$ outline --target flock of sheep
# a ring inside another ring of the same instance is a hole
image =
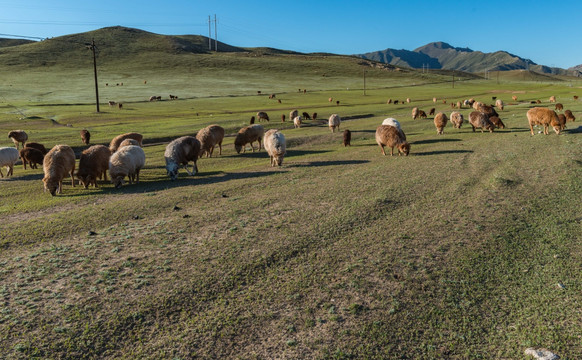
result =
[[[49,151],[41,144],[29,141],[25,131],[15,130],[8,134],[16,146],[0,148],[0,176],[4,177],[1,167],[8,167],[7,177],[12,175],[14,166],[20,157],[25,169],[28,164],[32,169],[42,163],[44,174],[44,189],[54,195],[62,192],[62,181],[70,175],[72,186],[75,186],[75,174],[86,189],[91,185],[97,188],[97,179],[107,180],[107,170],[111,181],[116,188],[122,187],[126,178],[130,184],[139,182],[139,174],[145,163],[145,154],[142,148],[143,135],[136,133],[128,133],[120,135],[111,140],[109,147],[102,145],[93,145],[82,152],[76,174],[75,173],[75,153],[69,145],[56,145]],[[195,136],[183,136],[172,141],[167,145],[164,155],[167,173],[171,180],[177,180],[179,168],[183,167],[189,175],[194,176],[198,172],[197,159],[204,156],[211,157],[217,145],[221,156],[225,131],[221,126],[214,124],[201,129]],[[286,152],[286,138],[277,128],[266,131],[262,125],[253,123],[256,117],[252,116],[250,125],[239,130],[234,141],[234,146],[237,153],[244,152],[247,144],[255,151],[254,142],[258,142],[258,150],[261,150],[261,141],[270,158],[270,166],[281,166]],[[456,103],[457,107],[470,106],[475,110],[469,114],[468,123],[475,129],[487,130],[493,132],[495,128],[506,128],[495,109],[503,110],[504,106],[503,102],[497,98],[495,105],[489,105],[471,99]],[[392,156],[396,147],[399,155],[409,155],[410,146],[399,122],[393,118],[388,118],[376,129],[375,138],[385,156],[384,146],[390,147]],[[526,112],[532,136],[534,124],[544,126],[544,134],[547,134],[550,125],[558,135],[565,128],[566,122],[576,120],[570,109],[559,115],[549,108],[535,107]],[[429,113],[434,116],[434,123],[438,134],[442,135],[449,119],[445,113],[435,113],[434,107]],[[461,112],[453,111],[449,116],[454,128],[460,128],[465,120]],[[332,133],[340,129],[341,119],[338,114],[332,114],[328,120],[328,125]],[[312,118],[305,112],[301,117],[296,109],[289,113],[295,127],[301,127],[303,118]],[[426,113],[416,107],[412,109],[412,119],[426,117]],[[350,146],[351,133],[348,129],[343,131],[343,146]],[[90,145],[90,133],[86,130],[80,130],[81,138],[84,144]],[[267,112],[257,112],[257,119],[269,121]],[[556,109],[564,109],[560,104],[556,104]],[[312,120],[317,118],[317,113],[313,113]],[[555,102],[555,97],[551,97],[549,102]],[[19,151],[20,142],[24,147]],[[187,169],[192,162],[192,170]]]

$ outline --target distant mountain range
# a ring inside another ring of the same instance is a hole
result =
[[[458,48],[444,42],[433,42],[411,51],[390,49],[355,55],[366,59],[403,67],[436,69],[457,70],[475,73],[489,71],[500,71],[526,69],[537,72],[547,74],[577,76],[582,76],[582,65],[567,69],[539,65],[528,59],[522,58],[504,51],[499,51],[491,53],[484,53],[480,51],[474,51],[468,48]]]

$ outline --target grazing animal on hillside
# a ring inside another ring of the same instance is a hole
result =
[[[335,133],[336,127],[338,131],[339,131],[341,120],[340,116],[337,114],[332,114],[328,120],[328,125],[333,134],[334,131]]]
[[[329,97],[328,100],[330,103],[333,102],[333,98],[331,97]]]
[[[82,142],[86,145],[89,145],[90,141],[90,137],[91,135],[89,131],[85,129],[84,129],[80,131],[80,134]]]
[[[118,150],[119,147],[122,142],[126,139],[132,139],[136,140],[139,144],[140,147],[142,144],[143,137],[142,135],[138,133],[132,132],[133,133],[128,133],[122,134],[117,136],[111,140],[109,148],[111,152],[112,153],[113,153]]]
[[[112,100],[108,101],[108,105],[111,107],[115,106],[117,103],[114,101],[110,101]]]
[[[411,103],[411,99],[409,98],[407,98],[406,101],[407,103]]]
[[[73,188],[75,185],[74,175],[75,165],[75,154],[71,147],[64,145],[56,145],[46,154],[43,163],[44,178],[42,179],[44,184],[44,190],[49,191],[52,196],[58,193],[62,193],[62,182],[66,175],[70,175]]]
[[[384,150],[384,146],[387,146],[391,148],[391,156],[393,156],[394,147],[397,147],[399,155],[404,154],[406,157],[409,153],[410,149],[410,144],[406,141],[402,131],[393,126],[387,125],[380,125],[377,129],[375,135],[376,141],[381,148],[382,153],[385,157],[386,155]]]
[[[44,145],[36,142],[27,142],[24,147],[27,148],[33,148],[38,150],[42,152],[43,155],[46,155],[48,152]]]
[[[496,106],[498,110],[503,111],[504,109],[504,104],[502,100],[501,99],[497,99],[495,103],[495,107]]]
[[[482,133],[484,129],[489,130],[490,133],[494,132],[495,125],[489,120],[489,116],[485,113],[478,111],[472,111],[469,116],[469,122],[471,125],[474,133],[476,128],[480,128]]]
[[[382,125],[386,125],[395,127],[396,128],[397,128],[400,133],[401,137],[405,140],[406,140],[406,136],[402,130],[401,127],[401,125],[396,119],[392,118],[387,118],[383,120]]]
[[[13,175],[13,168],[19,157],[19,152],[17,149],[10,147],[2,147],[0,150],[0,177],[4,177],[4,176],[1,170],[2,166],[7,168],[7,177]]]
[[[140,170],[145,166],[145,153],[141,147],[133,145],[129,145],[119,149],[119,150],[111,155],[109,162],[109,174],[112,184],[114,184],[115,188],[119,188],[125,183],[124,179],[127,175],[129,184],[135,183],[139,183],[139,178]]]
[[[343,145],[344,147],[349,146],[351,146],[351,131],[347,129],[343,131]]]
[[[556,103],[555,105],[555,109],[556,111],[560,111],[563,110],[563,104],[559,103]]]
[[[140,143],[136,140],[134,139],[129,138],[125,139],[120,143],[118,148],[117,151],[122,148],[126,146],[132,145],[141,147]]]
[[[427,117],[426,113],[422,110],[419,110],[419,117],[422,118],[427,118]]]
[[[505,127],[504,123],[501,120],[498,116],[490,116],[489,119],[494,125],[498,128],[504,129]]]
[[[289,118],[292,122],[293,120],[294,119],[299,115],[298,111],[299,110],[296,109],[292,110],[289,114]]]
[[[272,167],[277,166],[281,166],[286,152],[286,141],[285,137],[279,130],[275,129],[271,129],[264,133],[263,141],[264,147],[268,154],[270,158],[270,164]]]
[[[259,122],[264,119],[265,120],[268,122],[269,120],[269,118],[267,113],[263,111],[261,111],[257,113],[257,117]]]
[[[284,122],[285,122],[286,116],[285,114],[281,114],[281,121]]]
[[[107,147],[103,145],[94,145],[83,151],[80,157],[78,169],[76,175],[86,190],[91,184],[97,189],[97,179],[103,179],[107,182],[107,171],[109,167],[109,161],[111,153]]]
[[[544,134],[548,136],[549,132],[548,129],[552,122],[559,125],[559,120],[556,112],[550,109],[542,107],[535,107],[527,111],[529,112],[526,114],[530,128],[530,132],[532,136],[534,135],[533,126],[536,125],[540,125],[544,126]],[[559,135],[560,129],[553,126],[554,131]]]
[[[434,122],[437,132],[438,135],[443,135],[444,133],[444,128],[445,128],[448,121],[446,114],[440,112],[436,114],[434,118]]]
[[[549,101],[551,103],[555,103],[556,101],[556,97],[554,96],[550,96]]]
[[[464,118],[462,114],[458,112],[455,111],[450,114],[450,120],[453,125],[454,128],[460,129],[464,121]]]
[[[457,108],[460,109],[462,108],[462,104],[461,101],[458,101],[456,105]]]
[[[252,116],[250,120],[250,123],[251,125],[255,123],[255,116]]]
[[[183,166],[186,171],[190,176],[194,176],[198,171],[197,164],[197,160],[201,151],[201,144],[195,137],[189,136],[183,136],[174,140],[167,145],[164,155],[167,173],[172,181],[176,180],[178,177],[178,171],[180,166]],[[188,171],[188,163],[193,161],[192,171]]]
[[[437,98],[435,97],[433,97],[433,103],[436,103],[437,102]]]
[[[40,150],[33,148],[29,147],[25,147],[21,149],[19,153],[25,170],[28,162],[31,169],[37,169],[37,164],[42,165],[44,158],[44,154]]]
[[[275,99],[276,98],[276,94],[271,94],[270,96],[269,94],[269,99]]]
[[[295,128],[300,128],[302,123],[302,119],[301,116],[297,116],[293,119],[294,127]]]
[[[22,143],[23,147],[24,147],[25,142],[28,140],[28,136],[26,132],[22,130],[14,130],[9,132],[8,137],[12,140],[18,150],[19,146],[19,143]]]
[[[566,128],[566,124],[567,120],[565,115],[563,114],[558,114],[558,124],[556,124],[555,121],[550,123],[553,127],[557,125],[560,129],[560,131],[564,130]]]
[[[394,104],[399,104],[399,100],[394,100]]]
[[[280,105],[282,103],[281,99],[278,99],[277,101]]]
[[[311,120],[311,117],[307,112],[303,112],[302,115],[303,118],[307,120]]]
[[[429,115],[435,115],[436,110],[435,108],[431,108],[429,112]]]
[[[157,100],[157,96],[153,96],[153,95],[149,97],[149,101],[152,102]]]
[[[222,142],[224,138],[225,132],[224,128],[218,125],[214,124],[215,125],[210,125],[202,129],[196,134],[196,138],[200,143],[200,152],[199,157],[201,157],[206,153],[207,157],[211,157],[214,149],[217,144],[219,147],[219,155],[222,155]]]
[[[575,117],[571,111],[572,110],[565,110],[564,113],[565,117],[568,123],[569,122],[574,122],[576,118]]]
[[[340,105],[340,101],[338,99],[336,102],[337,107],[338,106]]]
[[[419,109],[416,107],[414,107],[411,112],[412,119],[414,120],[418,118],[419,116]]]
[[[312,116],[312,120],[315,121],[316,121],[318,113],[317,115],[317,112],[314,112]]]
[[[579,97],[576,95],[574,95],[573,98],[574,100],[578,100]]]
[[[479,104],[476,109],[476,110],[484,113],[488,115],[489,117],[494,116],[499,116],[499,115],[495,110],[493,106],[488,105],[481,103],[479,103]]]
[[[254,124],[243,128],[239,130],[235,139],[234,143],[235,149],[237,153],[245,152],[245,145],[250,143],[251,148],[254,153],[255,150],[252,142],[258,141],[259,145],[258,150],[259,152],[261,148],[261,141],[265,132],[264,127],[258,124]]]
[[[536,104],[541,104],[541,100],[537,99],[539,100],[536,100]]]
[[[392,102],[393,102],[391,98],[387,100],[387,104],[392,104]]]
[[[517,101],[518,99],[518,97],[514,95],[513,94],[512,99],[513,101]]]

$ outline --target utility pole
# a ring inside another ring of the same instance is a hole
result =
[[[215,31],[215,51],[218,52],[217,35],[217,21],[216,14],[214,15]]]
[[[211,40],[211,18],[209,14],[208,18],[209,34],[208,38],[209,44],[209,51],[213,50],[212,49]]]
[[[452,88],[454,88],[454,82],[455,80],[454,71],[453,69],[452,76]]]
[[[366,96],[366,71],[364,68],[363,73],[363,83],[364,81],[363,95]]]
[[[97,76],[96,55],[96,47],[94,39],[92,39],[92,43],[90,44],[86,44],[88,49],[92,50],[93,57],[94,73],[95,92],[96,96],[96,110],[99,114],[100,111],[99,102],[98,81]]]

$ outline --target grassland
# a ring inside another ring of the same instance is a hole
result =
[[[0,134],[22,127],[32,139],[50,146],[65,142],[81,152],[79,129],[90,129],[94,143],[107,143],[113,136],[126,131],[140,131],[145,137],[146,165],[139,184],[116,189],[106,182],[88,190],[65,183],[63,195],[52,197],[42,192],[42,170],[15,169],[15,177],[0,180],[0,351],[6,359],[42,358],[165,359],[216,358],[266,359],[275,358],[521,359],[526,347],[546,347],[566,359],[582,358],[581,319],[582,284],[581,133],[575,121],[563,135],[530,136],[525,115],[531,100],[541,99],[544,107],[552,94],[579,118],[582,105],[572,99],[582,85],[574,80],[522,81],[518,78],[458,81],[452,89],[449,75],[375,69],[359,64],[357,59],[327,56],[200,54],[174,58],[153,57],[151,66],[107,63],[100,69],[101,99],[124,102],[123,110],[102,106],[102,113],[95,113],[91,73],[80,67],[68,70],[57,64],[44,68],[16,67],[1,71]],[[267,110],[273,121],[264,126],[283,129],[289,148],[282,168],[271,168],[265,151],[235,154],[232,136],[226,137],[223,155],[198,161],[199,175],[170,182],[162,165],[166,142],[216,122],[232,135],[259,110]],[[444,136],[437,136],[431,119],[410,120],[412,106],[450,113],[448,102],[472,97],[489,103],[494,95],[509,104],[500,116],[508,127],[491,134],[447,127]],[[388,115],[400,120],[412,147],[409,157],[383,157],[373,138],[376,127]],[[324,120],[336,112],[344,119],[341,126],[352,131],[352,147],[343,148],[340,134],[331,134],[323,122],[310,121],[300,130],[277,119],[295,108],[317,114]],[[149,95],[180,95],[177,101],[146,102]],[[411,98],[412,104],[387,105],[385,100]],[[367,92],[363,96],[362,70],[367,69]],[[328,102],[329,96],[340,101],[340,106]],[[266,97],[275,92],[281,103]],[[6,137],[0,146],[12,145]]]

